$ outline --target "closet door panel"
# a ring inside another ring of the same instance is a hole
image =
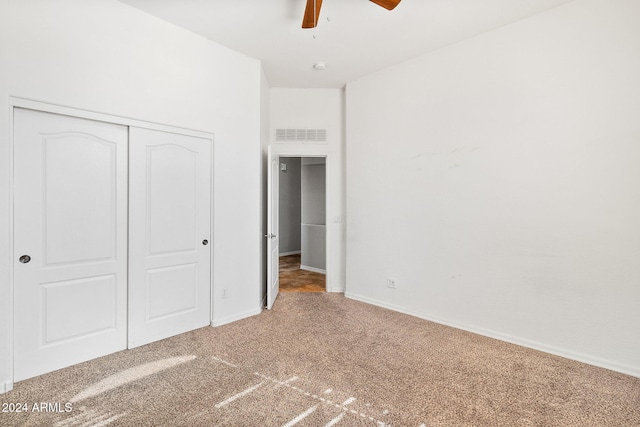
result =
[[[129,347],[134,347],[208,325],[210,321],[210,300],[211,254],[209,245],[211,220],[211,140],[155,130],[130,128],[130,207],[129,244],[130,254],[129,277]]]
[[[126,348],[127,226],[127,127],[31,110],[14,109],[14,167],[15,175],[14,198],[14,357],[14,380],[18,381]]]

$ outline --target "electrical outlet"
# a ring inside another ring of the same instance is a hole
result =
[[[390,288],[395,289],[397,288],[395,279],[388,278],[387,281],[387,287]]]
[[[228,296],[228,288],[223,288],[222,291],[222,298],[228,298],[229,294]]]

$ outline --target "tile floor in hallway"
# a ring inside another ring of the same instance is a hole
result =
[[[282,256],[279,259],[279,267],[280,271],[279,276],[281,292],[325,292],[326,286],[326,278],[325,274],[318,273],[300,269],[301,261],[301,256],[298,254]]]

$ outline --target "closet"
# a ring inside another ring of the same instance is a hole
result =
[[[13,132],[14,172],[14,382],[121,350],[141,345],[210,324],[211,244],[211,197],[212,139],[169,131],[124,125],[15,107]]]

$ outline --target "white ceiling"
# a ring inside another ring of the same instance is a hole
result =
[[[261,60],[271,87],[308,88],[341,88],[347,82],[389,66],[572,1],[568,0],[404,0],[392,11],[388,11],[367,0],[324,0],[317,29],[302,29],[301,24],[306,0],[119,0],[125,3],[247,55]],[[320,61],[327,63],[324,71],[313,70],[313,64]]]

